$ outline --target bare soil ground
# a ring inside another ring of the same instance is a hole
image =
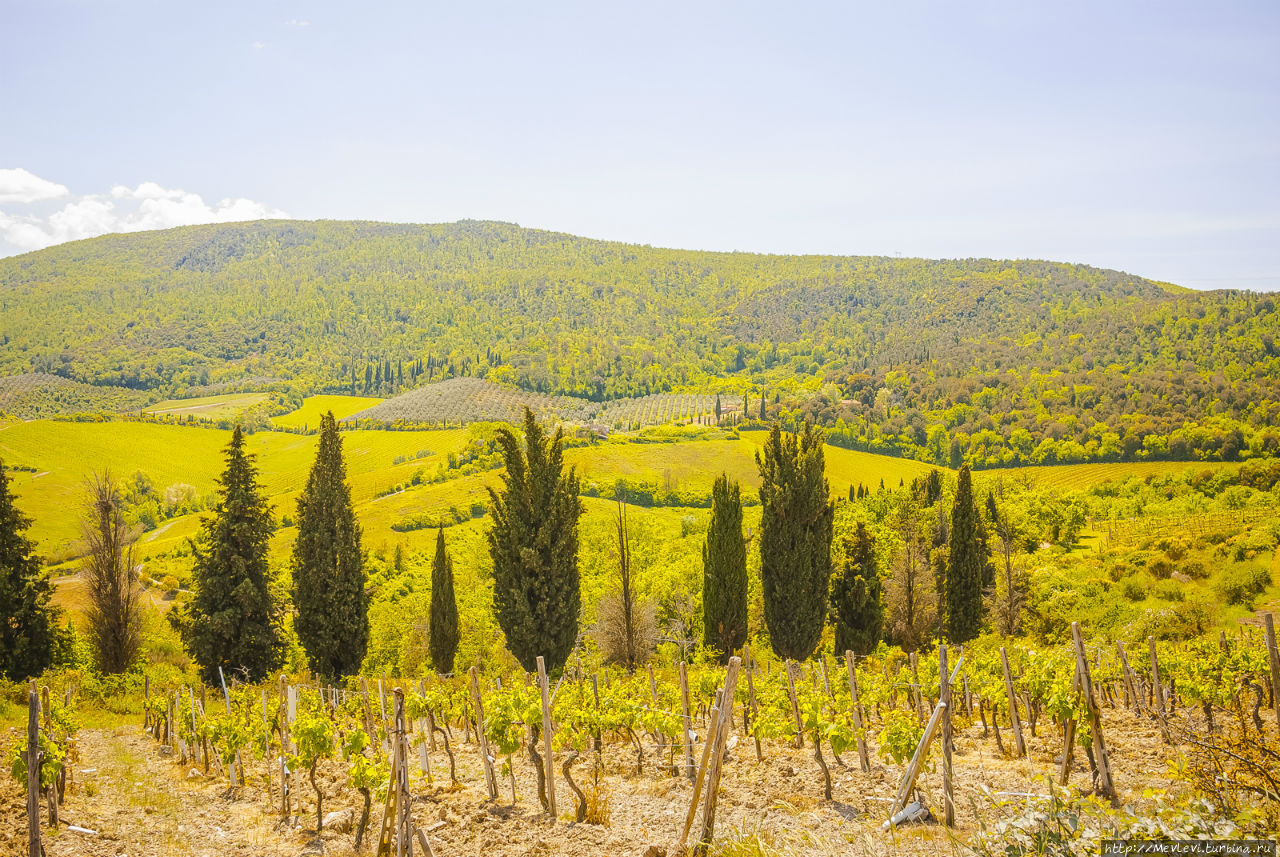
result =
[[[880,831],[903,770],[873,757],[872,773],[858,771],[856,752],[845,753],[843,766],[826,753],[834,781],[834,801],[823,799],[821,775],[808,744],[801,751],[780,740],[766,743],[763,762],[757,762],[753,742],[739,736],[724,770],[717,819],[717,841],[758,835],[786,854],[950,854],[983,823],[989,825],[1008,810],[993,802],[1045,791],[1062,748],[1060,735],[1042,723],[1025,759],[1006,758],[977,723],[956,729],[955,748],[957,826],[952,832],[937,824],[915,825],[886,834]],[[63,829],[45,835],[48,856],[252,855],[352,854],[354,831],[326,830],[316,837],[315,795],[304,775],[293,777],[295,817],[287,822],[279,817],[279,777],[273,777],[270,801],[263,786],[264,762],[249,761],[250,786],[234,790],[215,772],[206,778],[195,765],[180,763],[135,726],[81,731],[71,784],[62,811]],[[643,855],[653,845],[672,854],[692,796],[692,784],[660,767],[653,745],[647,743],[642,772],[637,776],[635,751],[619,744],[605,747],[601,784],[610,806],[609,825],[573,824],[574,798],[557,773],[558,820],[553,824],[539,806],[534,769],[525,753],[514,758],[517,801],[512,805],[509,779],[499,775],[499,801],[487,802],[478,751],[458,733],[455,748],[460,786],[449,787],[448,762],[442,748],[432,755],[433,784],[421,776],[413,753],[413,814],[417,825],[427,831],[436,856],[525,857],[529,855]],[[1143,789],[1178,789],[1165,764],[1179,752],[1162,746],[1156,724],[1110,707],[1103,712],[1115,779],[1123,800],[1140,800]],[[25,805],[21,787],[6,776],[0,786],[0,855],[25,854]],[[319,771],[325,812],[350,808],[358,820],[362,798],[347,786],[340,762],[325,762]],[[923,775],[920,788],[935,813],[941,805],[940,765]],[[1071,784],[1083,790],[1091,783],[1087,759],[1078,751]],[[588,753],[574,765],[574,778],[583,789],[589,784],[595,757]],[[381,803],[375,800],[364,850],[371,852],[381,817]],[[94,837],[68,832],[68,823],[97,831]],[[1012,749],[1012,736],[1005,730],[1005,746]],[[0,743],[18,740],[12,731]]]

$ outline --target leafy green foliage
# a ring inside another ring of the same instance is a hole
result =
[[[864,522],[858,521],[853,537],[844,539],[840,564],[831,585],[831,611],[834,628],[834,646],[837,656],[852,650],[856,656],[865,656],[875,649],[880,640],[884,611],[881,599],[881,582],[873,540]]]
[[[576,643],[581,602],[578,562],[578,520],[582,512],[576,469],[563,470],[562,429],[548,439],[531,410],[525,410],[525,444],[506,428],[497,432],[506,463],[501,491],[489,490],[493,522],[488,538],[494,569],[494,609],[509,649],[527,671],[535,671],[537,656],[543,656],[548,670],[560,670]]]
[[[298,501],[298,532],[293,553],[293,598],[296,611],[295,628],[315,671],[325,677],[357,673],[365,655],[369,630],[363,554],[361,548],[361,531],[354,517],[340,438],[331,412],[323,417],[316,459],[303,494]]]
[[[226,449],[226,469],[220,481],[221,500],[202,526],[203,545],[193,545],[194,565],[192,576],[193,598],[185,607],[170,614],[186,648],[200,667],[205,685],[217,684],[219,666],[229,673],[243,674],[248,681],[259,681],[280,666],[283,657],[282,616],[271,587],[268,556],[274,524],[269,506],[257,482],[257,467],[245,452],[243,434],[237,426]]]
[[[820,639],[826,614],[831,563],[830,551],[835,507],[828,499],[828,488],[824,473],[822,431],[807,425],[800,435],[783,434],[776,423],[757,461],[762,481],[760,494],[763,510],[760,547],[764,616],[774,652],[785,659],[804,660],[812,654]]]
[[[727,663],[728,658],[745,644],[747,637],[747,607],[748,585],[746,547],[743,536],[741,491],[738,482],[731,482],[726,474],[720,474],[713,485],[711,518],[702,554],[703,563],[704,643],[708,649],[717,653],[721,663]]]

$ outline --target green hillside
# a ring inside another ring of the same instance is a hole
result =
[[[512,388],[602,402],[672,392],[723,395],[759,414],[793,423],[806,417],[833,428],[838,445],[958,466],[963,460],[983,466],[1153,459],[1232,459],[1279,449],[1280,315],[1272,297],[1240,292],[1194,293],[1115,271],[1042,261],[936,260],[698,252],[626,245],[487,222],[423,225],[340,222],[265,221],[107,236],[0,260],[0,377],[39,372],[113,390],[126,387],[149,399],[209,394],[250,379],[272,379],[272,389],[295,398],[322,392],[385,398],[445,378],[477,376]]]

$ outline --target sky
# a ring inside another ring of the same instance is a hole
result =
[[[1280,289],[1280,3],[1264,2],[1046,2],[630,3],[327,3],[272,0],[208,3],[0,0],[0,256],[101,233],[263,217],[442,222],[474,217],[654,246],[758,252],[1049,259],[1118,269],[1195,288]]]

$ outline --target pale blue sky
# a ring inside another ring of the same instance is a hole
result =
[[[0,255],[93,232],[264,214],[427,222],[479,217],[638,243],[704,249],[957,257],[1033,257],[1106,266],[1196,287],[1280,289],[1280,4],[1203,2],[710,4],[694,3],[352,3],[0,2]]]

